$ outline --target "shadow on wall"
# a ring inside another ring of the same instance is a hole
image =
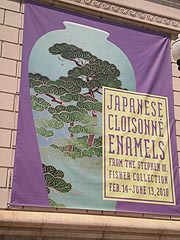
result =
[[[180,1],[178,0],[144,0],[146,1],[156,3],[158,4],[167,6],[173,8],[180,9]]]

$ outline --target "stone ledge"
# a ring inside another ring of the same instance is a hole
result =
[[[126,239],[125,236],[131,236],[130,240],[131,239],[146,239],[145,236],[151,236],[153,240],[160,237],[163,239],[180,239],[180,221],[135,218],[121,217],[103,216],[79,214],[58,213],[46,212],[13,211],[11,210],[0,210],[0,236],[29,236],[38,237],[36,236],[45,237],[56,237],[60,236],[66,239]],[[125,238],[118,238],[123,235]]]

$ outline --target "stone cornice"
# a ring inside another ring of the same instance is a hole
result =
[[[72,240],[77,239],[95,239],[113,239],[137,239],[141,240],[146,239],[180,239],[180,221],[150,219],[146,219],[123,217],[103,216],[80,214],[57,213],[49,212],[36,212],[22,211],[0,210],[0,240],[2,236],[31,236],[31,239],[38,239],[36,237],[43,237],[43,239],[47,239],[51,238]]]
[[[108,3],[108,1],[104,2],[106,1],[88,0],[76,0],[76,2],[83,3],[83,4],[91,6],[95,8],[99,8],[101,9],[108,10],[122,16],[128,16],[132,18],[139,19],[140,21],[145,20],[151,22],[151,23],[162,24],[166,26],[169,25],[175,27],[180,27],[180,21],[178,21],[178,20],[155,15],[150,12],[139,11],[134,8],[130,8],[123,6],[119,4],[114,4]]]
[[[127,16],[134,18],[141,20],[139,21],[145,20],[156,23],[158,23],[166,25],[170,25],[174,27],[180,27],[180,21],[178,21],[178,20],[155,15],[150,12],[138,11],[134,8],[130,8],[123,6],[119,4],[113,4],[102,1],[92,0],[77,0],[77,2],[92,6],[93,7],[108,10],[117,13],[118,15]]]
[[[54,5],[61,6],[61,4],[63,4],[67,6],[69,3],[73,8],[73,4],[77,9],[78,6],[86,9],[86,11],[89,10],[101,13],[102,17],[109,15],[118,17],[125,20],[126,21],[135,22],[147,25],[155,26],[171,30],[175,32],[179,32],[180,30],[180,20],[176,18],[171,18],[164,15],[158,15],[150,11],[145,11],[142,9],[137,8],[139,7],[132,7],[126,6],[123,4],[113,2],[109,0],[49,0],[52,4],[56,4]],[[48,2],[48,0],[44,1],[44,2]],[[38,0],[42,1],[43,3],[43,0]],[[98,14],[93,13],[96,15]]]

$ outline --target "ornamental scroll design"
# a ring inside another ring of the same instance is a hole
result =
[[[131,9],[127,7],[121,6],[117,4],[112,4],[110,3],[97,0],[71,0],[82,4],[89,5],[89,6],[101,9],[110,11],[115,13],[119,15],[133,17],[131,18],[136,18],[140,20],[148,21],[154,23],[162,24],[167,26],[180,27],[180,21],[170,18],[166,18],[162,16],[158,16],[150,13],[141,11],[137,11],[136,9]]]

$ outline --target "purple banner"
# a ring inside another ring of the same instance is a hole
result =
[[[169,36],[139,29],[85,16],[35,3],[29,0],[25,5],[25,15],[23,49],[22,70],[18,127],[11,205],[87,209],[147,213],[179,215],[180,211],[178,163],[176,145],[174,111],[173,102]],[[122,149],[124,137],[126,140],[126,151]],[[113,142],[115,138],[119,140],[115,147]],[[141,131],[141,127],[145,126],[145,130]],[[122,134],[120,143],[120,131]],[[143,136],[138,139],[140,133]]]

